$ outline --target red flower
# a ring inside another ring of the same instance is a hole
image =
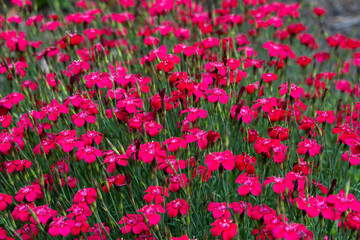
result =
[[[310,197],[308,202],[307,203],[308,207],[304,210],[306,210],[307,214],[310,218],[314,218],[318,216],[320,214],[325,218],[330,220],[335,221],[337,217],[333,208],[327,203],[327,199],[326,197],[318,196],[316,198],[314,197]]]
[[[287,223],[281,222],[281,223],[274,225],[274,227],[272,231],[272,235],[277,239],[293,240],[308,239],[313,239],[313,233],[307,229],[304,225],[296,223]]]
[[[160,132],[162,128],[162,125],[152,120],[153,121],[149,121],[144,123],[145,127],[145,130],[147,134],[151,136],[155,136],[159,134],[159,130]]]
[[[16,236],[20,236],[22,240],[31,240],[38,235],[38,229],[36,225],[34,224],[30,224],[30,227],[29,224],[25,224],[21,229],[15,231],[17,232],[13,235]],[[5,240],[9,240],[13,238],[5,238]],[[3,239],[1,236],[0,237],[0,239]]]
[[[206,156],[205,160],[205,164],[207,164],[207,166],[210,172],[211,172],[215,171],[219,169],[220,165],[222,165],[224,169],[229,170],[233,170],[235,166],[235,158],[233,154],[232,154],[230,150],[227,150],[223,152],[213,152],[213,153]]]
[[[96,118],[89,110],[85,110],[81,112],[73,115],[71,117],[73,122],[76,126],[77,127],[82,127],[85,123],[85,121],[89,123],[95,124]]]
[[[266,223],[267,222],[270,220],[275,216],[277,216],[276,211],[264,204],[262,206],[258,205],[255,206],[249,210],[249,215],[255,220],[260,220],[262,217]]]
[[[41,109],[40,111],[35,114],[35,117],[39,119],[42,119],[48,115],[48,119],[51,121],[57,121],[61,113],[66,114],[67,114],[69,110],[66,106],[62,105],[61,106],[55,98],[51,103],[42,108]]]
[[[2,193],[0,193],[0,212],[4,211],[5,209],[6,211],[7,206],[12,204],[12,196]]]
[[[53,237],[60,235],[64,237],[66,237],[70,234],[71,230],[75,223],[75,221],[73,220],[64,220],[67,218],[63,216],[64,217],[54,218],[53,220],[50,224],[48,232]]]
[[[303,88],[298,86],[293,83],[291,83],[290,90],[290,96],[291,96],[296,99],[299,99],[301,95],[305,94]],[[282,84],[279,87],[279,93],[281,97],[287,93],[288,93],[289,87],[287,82]]]
[[[177,216],[180,211],[181,216],[182,215],[185,215],[190,209],[190,207],[188,203],[183,199],[179,199],[181,198],[174,200],[170,202],[166,205],[166,210],[170,217],[173,218]]]
[[[144,220],[143,215],[139,214],[128,214],[122,218],[119,222],[119,224],[124,224],[126,225],[121,228],[122,234],[127,234],[131,232],[132,232],[135,234],[139,234],[144,231],[149,231],[149,227],[145,224]]]
[[[150,186],[146,191],[145,189],[145,193],[148,193],[144,196],[144,200],[148,203],[150,203],[154,200],[155,200],[155,204],[159,204],[163,203],[164,199],[163,195],[164,196],[168,197],[168,190],[167,188],[163,189],[163,187],[155,186]]]
[[[78,61],[80,60],[72,62],[71,62],[67,69],[69,72],[70,70],[73,75],[77,75],[81,73],[85,73],[89,68],[89,63],[84,61]]]
[[[360,164],[360,153],[356,154],[351,153],[350,155],[349,151],[346,151],[346,152],[342,154],[342,157],[343,161],[349,161],[350,165],[355,166],[359,164]]]
[[[30,168],[32,164],[33,163],[29,161],[25,159],[26,160],[22,160],[16,159],[18,160],[10,161],[5,161],[1,163],[1,167],[2,166],[0,170],[3,171],[5,170],[6,171],[10,174],[14,172],[15,170],[18,172],[20,172],[24,170],[24,168]]]
[[[210,225],[214,227],[211,230],[211,234],[215,237],[222,235],[222,239],[225,240],[230,240],[234,238],[237,233],[237,226],[234,222],[233,224],[233,220],[225,218],[219,218],[221,219],[216,219],[214,223],[213,223]]]
[[[258,112],[254,110],[253,110],[247,106],[238,105],[234,105],[231,110],[231,117],[234,118],[237,116],[237,120],[241,120],[240,119],[247,124],[250,124],[252,120],[256,118],[258,116]]]
[[[252,107],[253,110],[255,110],[262,106],[262,110],[265,112],[270,112],[270,111],[272,108],[277,106],[277,101],[275,97],[271,97],[273,98],[265,99],[258,99],[252,103],[255,103]]]
[[[188,113],[187,117],[185,118],[191,122],[193,122],[197,120],[199,118],[206,118],[207,116],[207,111],[202,109],[192,108],[190,107],[180,112],[180,116],[181,115],[185,113]]]
[[[87,131],[86,133],[81,136],[82,142],[83,140],[84,145],[88,146],[92,144],[93,140],[98,146],[100,144],[103,138],[103,134],[96,131]]]
[[[243,184],[238,188],[238,191],[241,196],[245,196],[246,195],[250,192],[255,196],[257,196],[261,194],[262,187],[259,181],[259,177],[253,177],[242,174],[235,180],[235,183]]]
[[[310,118],[306,116],[305,115],[301,121],[300,120],[299,126],[299,130],[302,130],[309,131],[310,129],[313,130],[316,124],[314,119],[312,118]]]
[[[87,202],[86,203],[91,205],[92,203],[96,201],[97,195],[96,190],[93,188],[83,188],[85,189],[80,189],[74,196],[73,201],[75,204],[79,204],[83,202]]]
[[[205,94],[207,94],[208,101],[211,103],[217,102],[218,101],[223,104],[226,104],[228,102],[229,98],[225,90],[219,88],[215,88],[213,89],[207,89],[205,92]]]
[[[50,218],[52,217],[55,218],[58,212],[55,210],[48,208],[49,204],[46,205],[44,205],[36,207],[33,210],[36,216],[40,223],[45,225]],[[37,224],[37,221],[33,218],[35,217],[31,217],[31,219],[30,219],[33,224]]]
[[[297,151],[299,155],[304,155],[307,153],[309,153],[310,156],[313,157],[320,153],[321,145],[318,145],[315,140],[305,139],[305,141],[300,142],[297,147],[298,147]]]
[[[80,160],[84,159],[85,162],[89,163],[89,164],[94,162],[96,159],[96,157],[101,157],[102,155],[102,151],[98,149],[94,148],[90,146],[86,146],[82,148],[81,148],[77,151],[75,155],[76,155],[77,159]]]
[[[173,70],[175,65],[175,62],[171,59],[164,59],[163,61],[159,63],[156,67],[158,71],[164,70],[164,72],[169,72]]]
[[[30,207],[33,211],[35,207],[33,203],[22,203],[17,205],[16,205],[12,213],[12,217],[16,220],[20,219],[20,221],[25,222],[29,221],[31,216],[29,209]]]
[[[71,234],[75,236],[79,235],[82,231],[82,233],[87,233],[90,226],[86,221],[82,220],[77,220],[77,218],[74,222],[73,226],[71,226]],[[88,239],[91,239],[91,237],[88,237]],[[104,237],[103,239],[105,239]]]
[[[206,131],[200,130],[198,128],[194,128],[186,131],[187,134],[183,135],[183,136],[187,142],[187,143],[191,143],[197,141],[198,143],[198,147],[203,150],[207,148],[209,135]]]
[[[305,67],[311,63],[312,61],[312,59],[306,56],[302,56],[298,57],[298,58],[296,62],[298,64],[302,67],[304,68]]]
[[[166,212],[164,208],[160,205],[148,204],[150,205],[145,205],[145,206],[138,210],[138,212],[144,213],[149,223],[150,227],[153,226],[157,225],[160,221],[161,220],[161,216],[157,213],[164,213]]]
[[[177,192],[180,188],[186,189],[187,185],[187,184],[189,181],[185,174],[183,173],[179,174],[177,174],[171,175],[170,180],[169,190],[173,192]]]
[[[230,218],[231,216],[230,212],[227,208],[227,203],[225,202],[223,203],[211,202],[208,206],[207,210],[213,213],[213,217],[216,218]]]
[[[148,163],[152,162],[154,158],[158,161],[161,161],[165,159],[166,157],[166,151],[164,150],[162,150],[161,145],[157,142],[147,142],[149,143],[142,144],[140,147],[139,154],[138,152],[139,160],[145,162],[143,163]]]
[[[120,174],[118,174],[118,175],[107,178],[108,185],[109,187],[104,183],[102,186],[103,186],[103,191],[105,192],[109,192],[113,183],[116,186],[123,186],[127,184],[127,179],[124,175]]]
[[[264,73],[263,75],[262,73],[261,80],[262,78],[265,83],[270,83],[277,80],[278,78],[279,77],[275,74],[273,73]]]
[[[104,165],[105,163],[109,163],[107,170],[110,173],[114,173],[116,167],[116,163],[117,164],[121,166],[127,166],[128,155],[124,154],[119,155],[114,152],[115,151],[110,150],[103,153],[106,156],[103,161]]]
[[[9,127],[12,121],[12,119],[11,115],[1,115],[0,118],[0,122],[3,128],[5,128]]]
[[[315,14],[319,17],[324,16],[322,15],[326,14],[326,10],[324,8],[317,6],[319,7],[314,7],[313,11],[314,13]]]
[[[324,123],[325,121],[329,123],[329,124],[333,124],[334,123],[336,119],[334,115],[333,116],[333,111],[331,110],[329,111],[316,111],[317,116],[318,115],[315,120],[319,123]]]
[[[271,183],[275,183],[273,186],[274,193],[275,192],[279,194],[280,193],[284,193],[286,189],[290,189],[288,190],[293,191],[293,183],[290,181],[289,180],[278,177],[267,177],[263,184],[265,186]]]
[[[250,203],[247,203],[243,201],[238,201],[240,202],[234,202],[229,204],[229,208],[232,209],[233,209],[234,213],[237,214],[241,215],[244,211],[248,212],[248,210],[252,207]]]
[[[24,198],[29,202],[32,202],[36,200],[37,199],[41,199],[43,196],[43,192],[42,194],[41,188],[39,184],[35,184],[33,185],[27,186],[22,188],[19,190],[14,198],[16,201],[21,202],[22,202]]]
[[[284,128],[280,126],[276,126],[267,129],[269,137],[273,139],[277,139],[281,141],[284,141],[288,139],[289,130],[288,128]]]
[[[170,152],[174,152],[178,150],[180,147],[184,149],[186,148],[187,144],[187,143],[184,139],[177,137],[173,137],[168,139],[163,142],[163,146],[166,145],[167,145],[167,147]]]
[[[177,161],[174,155],[169,155],[166,159],[162,159],[158,161],[158,165],[160,170],[163,170],[164,168],[164,171],[170,174],[176,174],[178,171],[180,167],[180,169],[184,169],[186,168],[186,164],[184,160],[179,160]]]
[[[92,212],[88,206],[87,203],[83,202],[82,202],[78,204],[74,204],[66,211],[70,211],[70,212],[67,217],[70,219],[74,218],[75,216],[76,220],[85,221],[88,219],[86,218],[92,215]]]
[[[247,154],[243,152],[242,155],[237,155],[236,157],[235,164],[238,170],[241,171],[245,170],[247,174],[254,174],[255,172],[256,160],[256,158],[255,157],[251,157]]]
[[[353,211],[359,212],[360,208],[360,202],[356,199],[354,195],[350,193],[346,195],[344,189],[343,189],[336,195],[332,195],[334,194],[329,195],[326,201],[327,201],[327,203],[332,205],[337,211],[342,213],[348,211],[346,210],[351,209]]]

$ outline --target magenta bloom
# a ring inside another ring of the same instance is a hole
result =
[[[293,183],[290,181],[289,180],[278,177],[267,177],[263,184],[265,186],[269,184],[274,183],[273,188],[274,192],[279,193],[277,194],[284,193],[286,189],[290,189],[288,190],[293,191]]]
[[[116,168],[116,164],[120,165],[121,166],[127,166],[128,155],[124,154],[119,155],[114,152],[111,150],[108,151],[104,152],[104,154],[106,157],[104,158],[103,163],[108,163],[107,171],[110,173],[114,173],[114,172]]]
[[[12,119],[11,115],[3,115],[1,116],[0,114],[0,124],[1,124],[3,128],[5,128],[9,127],[12,121]]]
[[[300,142],[297,147],[298,147],[297,151],[299,155],[304,155],[307,153],[309,153],[310,156],[313,157],[320,153],[321,145],[318,145],[315,140],[305,139],[305,141]]]
[[[262,78],[265,83],[270,83],[277,80],[278,78],[279,77],[275,74],[273,73],[264,73],[263,75],[262,73],[261,80]]]
[[[162,125],[157,123],[158,122],[153,121],[149,121],[144,123],[145,127],[145,130],[147,134],[151,136],[155,136],[158,135],[159,131],[161,131],[162,127]]]
[[[80,189],[74,196],[73,201],[75,204],[79,204],[83,202],[87,202],[86,203],[91,205],[95,200],[96,202],[97,195],[96,190],[93,188],[83,188],[85,189]]]
[[[79,113],[75,114],[71,116],[73,122],[76,126],[77,127],[82,127],[85,123],[86,122],[94,124],[96,120],[96,118],[90,111],[86,110]]]
[[[180,167],[180,169],[184,169],[186,168],[186,164],[184,160],[179,160],[177,161],[174,155],[169,155],[166,159],[162,159],[158,161],[158,165],[160,170],[163,170],[164,168],[164,171],[170,174],[176,174],[178,171]]]
[[[71,230],[71,229],[74,225],[75,221],[73,220],[64,220],[67,218],[63,216],[62,217],[56,218],[55,217],[51,223],[48,231],[51,236],[55,237],[60,235],[64,237],[68,236],[70,234]]]
[[[144,213],[150,225],[150,226],[154,226],[158,224],[160,222],[161,218],[161,216],[157,213],[164,213],[166,212],[164,208],[160,205],[148,204],[150,205],[145,205],[145,206],[138,210],[138,212]]]
[[[145,163],[149,163],[153,161],[154,157],[157,161],[163,161],[166,157],[166,151],[164,150],[162,150],[160,143],[156,142],[147,142],[149,143],[142,144],[140,147],[139,154],[138,152],[139,159]]]
[[[207,156],[205,159],[205,165],[206,163],[210,172],[217,171],[221,164],[226,170],[233,170],[235,167],[235,158],[233,154],[232,154],[230,150],[227,150],[223,152],[214,152],[211,154],[207,155]]]
[[[82,148],[81,148],[77,151],[75,155],[76,155],[77,159],[80,160],[84,159],[85,162],[89,163],[89,164],[94,162],[96,159],[96,157],[101,157],[102,155],[102,151],[98,149],[94,148],[90,146],[86,146]]]
[[[168,190],[167,188],[163,189],[163,187],[157,186],[150,186],[146,191],[145,189],[145,193],[148,193],[144,196],[144,200],[148,203],[150,203],[154,200],[155,200],[155,204],[159,204],[163,203],[164,199],[163,195],[164,196],[168,197]]]
[[[12,196],[2,193],[0,193],[0,211],[4,211],[7,207],[7,206],[12,204]]]
[[[34,210],[35,207],[33,203],[23,203],[16,205],[12,213],[11,213],[14,220],[18,220],[18,219],[23,222],[26,222],[30,220],[31,215],[29,209],[30,208]]]
[[[143,215],[139,214],[128,214],[122,218],[119,222],[119,224],[124,224],[126,225],[121,228],[122,234],[127,234],[131,232],[132,232],[135,234],[139,234],[144,231],[149,231],[149,229],[147,225],[145,224],[144,220]]]
[[[255,196],[261,195],[262,187],[259,181],[259,177],[255,177],[247,176],[243,174],[241,174],[235,181],[235,183],[243,184],[238,188],[238,191],[241,196],[245,196],[246,195],[250,192]]]
[[[307,229],[304,225],[296,223],[286,223],[282,222],[278,224],[274,224],[274,227],[272,231],[272,235],[277,239],[293,240],[308,239],[313,239],[313,233]]]
[[[228,102],[229,98],[225,90],[219,88],[216,88],[212,89],[207,89],[205,92],[205,93],[207,96],[209,102],[212,103],[219,101],[220,103],[225,104]]]
[[[211,234],[215,237],[222,235],[222,239],[225,240],[230,240],[234,238],[237,233],[237,226],[234,222],[233,224],[233,220],[226,218],[222,217],[224,218],[216,219],[214,223],[213,223],[210,225],[214,227],[211,230]]]
[[[41,109],[40,111],[35,114],[35,117],[39,119],[42,119],[48,115],[48,119],[51,121],[57,121],[61,113],[66,114],[67,114],[69,110],[66,106],[59,104],[57,100],[55,98],[51,103]]]
[[[83,202],[78,204],[74,204],[66,211],[70,211],[70,212],[67,217],[70,219],[74,218],[75,216],[76,220],[79,220],[86,221],[88,217],[92,215],[92,212],[87,204],[88,203]]]
[[[175,174],[170,177],[170,181],[169,190],[173,192],[177,192],[181,188],[185,189],[189,181],[185,174],[183,173],[179,174]]]
[[[180,211],[181,216],[182,215],[185,215],[190,209],[190,207],[188,203],[183,199],[179,199],[181,198],[174,200],[170,202],[166,205],[166,210],[169,215],[169,216],[173,218],[177,216]]]
[[[185,113],[189,113],[188,114],[186,118],[188,120],[191,122],[193,122],[197,120],[199,118],[206,118],[207,116],[207,111],[202,109],[194,108],[188,108],[180,112],[180,116],[181,115]]]
[[[55,218],[58,213],[58,211],[48,208],[49,204],[46,205],[44,205],[36,207],[33,210],[37,217],[39,221],[39,223],[44,224],[46,224],[48,220],[52,217]],[[37,224],[36,220],[32,217],[30,219],[32,223]]]
[[[222,217],[226,218],[230,218],[231,216],[230,212],[227,207],[227,203],[225,202],[221,203],[215,202],[211,202],[208,206],[207,210],[213,213],[213,217],[216,218],[222,218]]]
[[[28,186],[22,188],[19,190],[14,198],[16,201],[21,202],[22,202],[24,198],[29,202],[32,202],[39,198],[42,198],[43,196],[43,192],[42,194],[41,188],[39,184],[36,184]]]
[[[167,147],[170,152],[174,152],[178,150],[180,147],[184,149],[186,148],[187,144],[187,143],[184,139],[177,137],[173,137],[168,139],[163,142],[163,146],[166,145],[167,145]]]

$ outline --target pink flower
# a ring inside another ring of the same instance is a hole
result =
[[[82,148],[81,148],[77,151],[75,155],[76,155],[77,159],[80,160],[84,159],[85,161],[85,162],[89,163],[89,164],[94,162],[96,159],[96,157],[101,157],[102,155],[102,151],[98,149],[94,148],[90,146],[86,146]]]
[[[170,180],[169,190],[173,192],[177,192],[180,188],[185,189],[186,189],[187,184],[189,181],[185,174],[183,173],[179,174],[175,174],[171,175]]]
[[[233,220],[226,218],[219,218],[221,219],[216,219],[215,222],[210,225],[214,227],[211,230],[211,234],[215,237],[222,235],[222,239],[225,240],[230,240],[234,238],[237,233],[237,226],[234,222],[233,224]]]
[[[166,159],[162,159],[158,161],[158,165],[160,170],[163,170],[164,168],[164,171],[170,174],[176,174],[178,171],[180,167],[180,169],[184,169],[186,168],[186,164],[184,160],[176,160],[175,156],[173,155],[169,155]]]
[[[279,77],[275,74],[273,73],[264,73],[263,75],[262,73],[261,80],[262,78],[265,83],[270,83],[277,80],[278,78]]]
[[[187,143],[184,139],[177,137],[173,137],[168,139],[163,142],[163,146],[166,145],[167,145],[167,147],[170,152],[174,152],[178,150],[180,147],[184,149],[186,148],[187,144]]]
[[[46,205],[44,205],[36,207],[33,210],[37,218],[41,224],[46,224],[48,220],[52,217],[55,218],[58,212],[55,210],[48,208],[49,204]],[[31,219],[30,219],[33,224],[37,224],[37,221],[33,218],[35,217],[31,217]]]
[[[212,103],[219,101],[220,103],[225,104],[228,102],[229,98],[225,90],[219,88],[216,88],[212,89],[207,89],[205,92],[205,93],[207,96],[209,102]]]
[[[185,118],[191,122],[193,122],[197,120],[199,118],[206,118],[207,116],[207,112],[206,110],[194,108],[190,107],[180,112],[180,116],[181,115],[185,113],[188,113],[187,117]]]
[[[35,207],[33,203],[23,203],[16,205],[12,213],[11,213],[14,220],[16,220],[20,219],[20,221],[25,222],[29,221],[31,216],[29,209],[29,208],[34,209]]]
[[[307,153],[309,153],[310,156],[313,157],[319,154],[320,154],[321,145],[318,145],[315,140],[305,139],[305,141],[300,142],[297,147],[298,147],[297,151],[299,155],[304,155]]]
[[[149,231],[149,227],[145,224],[144,220],[143,215],[139,214],[128,214],[122,218],[119,222],[119,224],[124,224],[126,225],[121,228],[122,234],[127,234],[131,232],[132,232],[135,234],[139,234],[144,231]]]
[[[148,203],[150,203],[154,200],[155,200],[155,204],[159,204],[163,203],[164,199],[163,195],[164,196],[168,197],[168,190],[167,188],[163,189],[163,187],[155,186],[150,186],[146,191],[145,189],[145,193],[148,193],[144,196],[144,200]]]
[[[145,205],[145,206],[138,210],[138,212],[144,213],[150,225],[150,227],[153,226],[157,225],[160,221],[161,220],[161,216],[157,213],[164,213],[166,212],[164,208],[160,205],[148,204],[150,205]]]
[[[75,204],[79,204],[83,202],[87,202],[86,203],[91,205],[95,200],[96,202],[97,195],[96,190],[93,188],[83,188],[85,189],[80,189],[74,196],[73,201]]]
[[[289,180],[278,177],[267,177],[263,184],[265,186],[271,183],[274,183],[273,188],[274,192],[279,193],[277,194],[284,193],[286,189],[290,189],[288,190],[293,191],[293,183],[290,181]]]
[[[71,116],[73,122],[76,126],[77,127],[82,127],[85,123],[85,121],[89,123],[95,124],[96,118],[90,111],[86,110],[79,113],[75,114]]]
[[[5,209],[6,211],[7,206],[12,204],[12,196],[2,193],[0,193],[0,212],[4,211]]]
[[[216,218],[222,218],[222,217],[226,218],[230,218],[231,216],[230,212],[227,207],[227,203],[226,202],[222,203],[215,202],[211,202],[208,206],[207,210],[213,213],[213,217]]]
[[[151,136],[155,136],[158,135],[159,131],[161,131],[162,127],[162,125],[152,120],[153,121],[149,121],[144,123],[145,127],[145,130],[147,134]]]
[[[158,161],[161,161],[165,159],[166,157],[166,152],[164,149],[163,151],[159,142],[147,142],[149,143],[142,144],[140,147],[139,154],[138,152],[139,160],[145,162],[143,163],[148,163],[152,162],[154,158]]]
[[[211,154],[207,155],[207,156],[205,159],[205,164],[207,164],[207,166],[210,172],[217,171],[221,164],[226,170],[233,170],[235,167],[235,158],[233,154],[232,154],[230,150],[227,150],[223,152],[214,152]]]
[[[166,205],[166,210],[170,217],[173,218],[177,216],[180,211],[181,216],[182,215],[185,215],[190,209],[190,207],[188,203],[183,199],[179,199],[181,198],[174,200],[170,202]]]
[[[53,220],[50,224],[49,229],[48,231],[51,236],[55,237],[59,235],[66,237],[70,234],[71,230],[71,229],[74,225],[75,221],[73,220],[66,220],[65,221],[66,217],[60,217],[58,218],[54,218]]]
[[[16,201],[21,202],[22,202],[24,198],[29,202],[32,202],[36,200],[37,199],[41,199],[43,196],[43,192],[42,194],[41,188],[39,184],[35,184],[33,185],[27,186],[20,189],[17,193],[15,197],[14,197]]]
[[[238,191],[241,196],[245,196],[246,195],[250,192],[255,196],[257,196],[261,194],[262,189],[261,185],[259,181],[259,177],[253,177],[242,174],[235,180],[235,183],[243,184],[238,188]]]

